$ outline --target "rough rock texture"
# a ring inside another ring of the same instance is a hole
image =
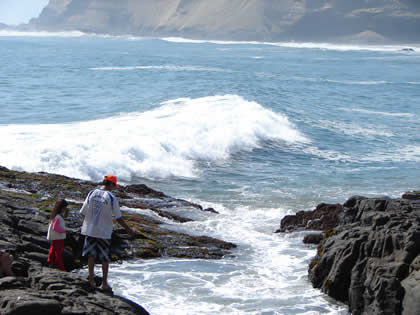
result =
[[[84,237],[80,235],[81,218],[78,212],[87,193],[98,184],[52,174],[19,172],[0,167],[0,249],[11,253],[15,258],[12,269],[17,277],[0,278],[0,314],[28,314],[28,309],[33,314],[148,314],[145,310],[138,305],[120,297],[106,295],[98,291],[88,292],[89,285],[86,278],[74,273],[64,273],[47,268],[47,260],[49,243],[46,239],[49,214],[56,200],[61,197],[69,200],[69,217],[65,220],[68,229],[63,256],[65,268],[70,271],[84,266],[86,262],[80,255]],[[154,258],[164,256],[215,259],[228,255],[236,245],[206,236],[195,236],[171,230],[171,223],[187,222],[203,216],[213,215],[214,209],[204,209],[199,205],[182,200],[169,197],[144,185],[130,185],[114,191],[122,206],[128,207],[122,214],[126,221],[140,236],[136,239],[131,239],[122,228],[115,229],[112,238],[112,261],[136,258]]]
[[[13,315],[42,314],[49,314],[51,315],[60,314],[134,314],[146,315],[150,314],[140,306],[129,300],[124,298],[96,291],[89,290],[89,286],[86,277],[73,273],[65,273],[52,269],[43,267],[39,264],[31,263],[26,277],[6,277],[0,279],[0,313]]]
[[[276,233],[281,232],[290,232],[298,230],[327,230],[337,225],[339,215],[342,211],[342,205],[338,204],[326,204],[322,203],[317,206],[315,210],[311,211],[300,211],[293,215],[287,215],[281,220],[280,229],[277,230]]]
[[[408,41],[414,42],[420,40],[420,3],[416,0],[260,0],[119,0],[51,0],[38,18],[31,21],[30,26],[38,29],[57,30],[80,30],[88,32],[115,34],[132,34],[144,36],[178,36],[213,39],[273,41],[281,40],[328,41],[340,40],[360,42],[382,42],[386,40]]]
[[[322,233],[318,233],[318,234],[313,233],[304,236],[303,243],[308,244],[319,244],[323,239],[324,238]]]
[[[420,314],[420,194],[417,192],[405,193],[401,199],[379,198],[367,198],[359,196],[354,196],[344,203],[341,211],[338,215],[338,219],[336,227],[324,232],[324,239],[318,247],[317,255],[312,261],[309,268],[310,279],[315,287],[320,289],[336,299],[348,304],[350,311],[354,314],[370,314],[409,315]]]

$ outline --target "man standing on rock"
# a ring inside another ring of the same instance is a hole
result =
[[[88,256],[89,283],[92,288],[96,288],[96,284],[94,280],[94,272],[95,258],[102,262],[102,282],[100,289],[107,291],[112,291],[107,282],[109,266],[111,238],[113,227],[113,223],[112,216],[114,215],[118,223],[132,236],[136,235],[134,231],[127,225],[120,212],[119,202],[111,192],[113,189],[118,188],[116,175],[105,175],[100,189],[95,189],[90,191],[80,211],[84,218],[81,233],[86,236],[83,249],[82,256]]]

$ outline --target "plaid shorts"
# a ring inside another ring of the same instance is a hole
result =
[[[97,238],[86,236],[85,238],[82,256],[94,257],[99,260],[102,261],[110,261],[110,250],[111,240]]]

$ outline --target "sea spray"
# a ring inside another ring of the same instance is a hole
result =
[[[32,171],[47,171],[80,178],[97,180],[106,172],[116,172],[122,180],[130,181],[133,175],[154,178],[164,178],[169,176],[196,177],[200,171],[196,166],[195,161],[203,161],[214,162],[227,159],[235,152],[252,150],[260,146],[262,141],[270,140],[291,143],[308,141],[283,114],[274,112],[254,102],[248,101],[238,95],[223,95],[195,99],[187,98],[165,101],[159,108],[145,112],[132,113],[94,121],[80,122],[65,124],[25,125],[8,125],[0,127],[6,143],[0,150],[0,160],[7,167]]]

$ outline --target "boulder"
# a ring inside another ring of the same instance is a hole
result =
[[[420,191],[413,191],[411,192],[407,192],[402,195],[402,199],[416,200],[420,200]]]
[[[314,233],[306,235],[305,236],[303,240],[303,243],[308,244],[318,244],[322,241],[323,237],[323,234],[319,233],[315,234]]]
[[[312,284],[334,298],[348,304],[352,314],[420,314],[419,292],[420,248],[420,222],[415,199],[392,199],[382,198],[352,198],[347,201],[335,227],[324,233],[325,239],[319,244],[316,257],[312,261],[309,268],[309,273]]]
[[[327,230],[337,225],[340,213],[343,211],[343,206],[339,204],[328,204],[322,203],[317,206],[313,211],[299,211],[294,215],[287,215],[281,220],[280,227],[276,232],[289,232],[301,230],[318,230],[320,231]]]
[[[420,309],[420,255],[418,255],[411,264],[409,268],[409,275],[401,283],[405,293],[402,304],[402,315],[417,315]]]

